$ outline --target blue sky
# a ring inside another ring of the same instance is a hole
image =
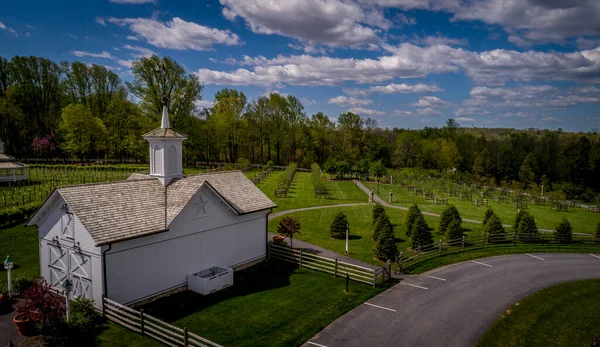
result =
[[[205,87],[199,107],[209,106],[216,91],[226,87],[240,89],[251,99],[273,91],[294,95],[303,101],[308,115],[321,111],[333,118],[346,111],[377,119],[379,126],[413,128],[443,125],[447,118],[456,118],[463,126],[561,128],[571,131],[600,130],[600,2],[596,0],[470,0],[224,0],[188,1],[144,0],[98,0],[94,1],[24,1],[5,4],[0,15],[0,55],[10,58],[16,55],[46,56],[56,61],[79,61],[107,65],[126,81],[131,79],[129,67],[132,60],[152,54],[172,57],[197,76]]]

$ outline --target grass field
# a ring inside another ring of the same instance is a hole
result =
[[[373,259],[372,250],[375,243],[371,240],[373,228],[371,222],[373,205],[365,205],[363,206],[356,206],[322,209],[298,212],[291,215],[297,218],[301,225],[301,230],[296,238],[342,254],[345,252],[345,240],[337,240],[329,236],[329,228],[336,213],[340,210],[347,215],[350,226],[349,256],[367,262],[375,264],[382,264],[377,260]],[[406,211],[397,209],[387,208],[387,213],[393,225],[398,246],[401,251],[410,246],[410,241],[405,234],[404,222]],[[467,235],[478,234],[481,226],[473,223],[462,223]],[[424,216],[431,229],[436,228],[439,221],[439,217]],[[282,216],[269,221],[269,232],[276,232],[276,228]],[[445,239],[445,236],[439,235],[432,230],[434,240]]]
[[[342,315],[385,289],[352,282],[348,293],[345,292],[345,283],[344,279],[294,266],[283,262],[275,261],[261,264],[237,273],[234,281],[235,285],[229,289],[206,296],[187,291],[164,298],[144,307],[145,312],[168,321],[180,327],[186,327],[191,331],[222,345],[229,346],[299,346]]]
[[[306,172],[296,172],[288,193],[287,198],[275,198],[274,193],[277,183],[277,177],[283,175],[283,171],[274,171],[270,176],[257,186],[272,200],[278,205],[277,210],[285,210],[303,207],[350,203],[362,203],[367,202],[367,195],[358,188],[355,184],[350,181],[327,181],[326,184],[329,194],[327,199],[323,198],[315,199],[311,174]]]
[[[595,337],[600,336],[600,326],[598,317],[600,297],[600,280],[587,280],[560,284],[535,293],[516,304],[493,324],[476,346],[483,347],[500,346],[504,347],[517,346],[539,347],[552,346],[590,346]]]
[[[535,217],[538,228],[555,229],[563,215],[567,217],[572,224],[574,232],[585,233],[595,233],[596,227],[600,221],[600,214],[589,212],[582,208],[575,208],[569,209],[569,212],[557,212],[553,211],[547,206],[535,206],[530,204],[528,210]],[[380,184],[378,196],[388,202],[390,188],[393,192],[393,204],[407,207],[414,203],[418,204],[420,209],[427,212],[440,213],[444,210],[446,206],[440,205],[434,205],[431,200],[426,200],[420,196],[414,194],[405,190],[397,185]],[[450,196],[447,201],[457,207],[463,218],[478,220],[482,220],[486,207],[475,207],[470,202],[460,201],[456,198]],[[493,208],[504,224],[512,224],[514,220],[517,210],[509,204],[500,204],[490,199],[489,206]],[[377,183],[373,182],[363,182],[363,184],[377,193]]]

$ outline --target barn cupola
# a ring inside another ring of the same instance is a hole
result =
[[[163,102],[161,127],[153,130],[143,135],[143,138],[149,141],[150,151],[150,176],[158,178],[165,186],[169,184],[173,178],[183,178],[182,165],[182,143],[188,136],[177,132],[170,128],[170,124],[168,114],[168,109],[166,105],[166,101],[163,97]]]

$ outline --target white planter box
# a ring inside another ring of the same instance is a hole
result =
[[[233,285],[233,269],[215,266],[200,271],[196,273],[188,275],[188,289],[205,295],[228,287]]]

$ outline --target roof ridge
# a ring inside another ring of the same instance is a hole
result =
[[[93,186],[106,185],[122,183],[130,183],[134,182],[147,181],[155,180],[157,179],[153,177],[149,177],[149,178],[138,179],[134,180],[130,180],[128,179],[111,181],[97,182],[84,183],[76,184],[72,184],[56,187],[56,189],[87,186]]]
[[[215,171],[210,171],[202,173],[189,174],[184,176],[184,178],[189,177],[199,176],[208,175],[212,175],[226,173],[241,172],[242,174],[241,170],[237,169],[239,170],[233,170]]]

